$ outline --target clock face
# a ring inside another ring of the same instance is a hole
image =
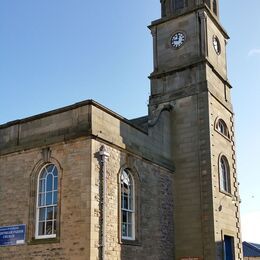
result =
[[[185,34],[182,32],[176,32],[171,38],[171,44],[175,49],[176,47],[176,49],[181,47],[184,43],[186,39]]]
[[[221,47],[218,37],[214,35],[213,38],[213,45],[214,49],[218,56],[219,54],[220,56],[221,51]]]

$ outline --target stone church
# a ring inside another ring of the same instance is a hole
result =
[[[151,88],[147,115],[130,121],[94,101],[90,100],[20,120],[10,122],[0,126],[0,259],[28,260],[32,259],[111,260],[168,260],[172,259],[181,260],[235,260],[242,259],[242,250],[234,130],[234,117],[230,94],[232,88],[227,78],[226,45],[229,37],[220,23],[218,0],[161,0],[162,16],[150,25],[153,42],[154,71],[150,74]]]

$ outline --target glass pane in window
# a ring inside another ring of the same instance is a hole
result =
[[[221,173],[220,178],[220,188],[223,192],[225,189],[224,188],[223,177]]]
[[[132,224],[132,213],[130,212],[127,213],[128,215],[127,221],[128,219],[128,224]]]
[[[38,235],[44,235],[45,233],[45,222],[39,222],[38,229]]]
[[[56,177],[54,177],[54,190],[57,190],[58,184],[58,178]]]
[[[228,186],[228,184],[227,173],[224,177],[224,181],[223,186],[224,184],[224,190],[228,192],[229,191]]]
[[[221,158],[220,165],[220,186],[221,190],[226,191],[230,190],[229,189],[228,180],[228,168],[225,158]]]
[[[44,221],[46,218],[46,208],[40,208],[39,213],[39,221]]]
[[[56,190],[53,194],[53,204],[57,204],[57,192]]]
[[[126,211],[122,211],[122,221],[123,223],[127,223],[127,212]]]
[[[41,193],[40,195],[39,193],[38,202],[38,206],[44,206],[45,204],[45,193]]]
[[[45,179],[41,179],[39,183],[39,192],[44,192],[45,190]]]
[[[124,170],[121,176],[121,181],[122,185],[123,183],[128,186],[130,181],[129,178],[128,173],[125,171]]]
[[[225,173],[225,166],[222,160],[221,163],[221,169],[223,176]]]
[[[129,210],[133,210],[133,200],[131,196],[129,199]]]
[[[45,179],[47,175],[47,172],[45,167],[42,172],[40,177],[41,179]]]
[[[54,208],[54,219],[57,219],[57,207],[56,206],[52,208]]]
[[[123,237],[127,237],[127,224],[123,223],[122,224],[122,235]]]
[[[49,164],[46,168],[49,174],[50,173],[53,171],[54,165],[52,163],[50,166]]]
[[[46,224],[46,235],[51,235],[52,233],[52,231],[53,221],[47,221]]]
[[[228,191],[228,189],[226,181],[224,184],[224,189],[227,193]]]
[[[132,237],[133,236],[132,231],[132,224],[128,224],[128,237]]]
[[[128,196],[129,194],[129,187],[128,186],[124,184],[122,187],[122,192],[124,196]]]
[[[58,171],[56,167],[54,166],[53,172],[53,176],[57,177],[58,175]]]
[[[225,131],[224,128],[225,128],[222,122],[220,120],[218,129],[223,135]]]
[[[47,194],[46,192],[46,205],[52,205],[52,192],[48,192]]]
[[[47,210],[47,220],[52,220],[53,218],[53,207],[48,207]]]
[[[130,181],[129,188],[129,193],[131,196],[132,192],[132,187],[133,189],[132,184]]]
[[[53,178],[52,174],[48,174],[47,177],[47,181],[46,179],[47,184],[46,191],[52,191],[53,187],[52,188],[53,182]]]
[[[56,230],[57,230],[56,227],[56,223],[57,223],[55,219],[53,222],[53,233],[56,234],[57,233]]]
[[[124,199],[122,195],[121,194],[121,209],[125,207],[123,207]]]
[[[128,209],[128,197],[124,196],[123,197],[123,207],[124,209]]]

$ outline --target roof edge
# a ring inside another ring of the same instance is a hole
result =
[[[146,134],[148,133],[134,124],[128,119],[122,116],[92,99],[88,99],[88,100],[81,101],[67,106],[55,109],[45,112],[31,116],[16,120],[11,121],[0,125],[0,129],[2,129],[10,127],[16,125],[25,123],[39,119],[57,114],[65,112],[85,106],[92,105],[98,108],[116,118],[130,125],[138,130],[143,132]]]

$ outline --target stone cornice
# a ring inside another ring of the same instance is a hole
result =
[[[21,119],[16,120],[5,123],[1,125],[0,126],[0,130],[6,128],[16,125],[20,125],[26,123],[36,120],[54,115],[59,114],[85,106],[94,106],[98,108],[123,122],[130,125],[138,130],[146,133],[144,130],[138,127],[129,120],[106,107],[99,103],[91,99],[87,100],[85,100],[71,105],[56,109],[46,112],[35,115]]]
[[[171,75],[177,72],[183,71],[187,69],[193,68],[200,65],[207,64],[218,77],[223,83],[224,84],[230,88],[232,88],[232,86],[228,80],[218,72],[212,63],[206,58],[197,58],[199,59],[195,60],[192,62],[185,65],[175,67],[170,70],[166,71],[156,71],[150,74],[150,75],[148,78],[152,80],[152,79],[156,79],[161,78],[166,76]]]
[[[228,39],[230,38],[228,34],[221,24],[217,18],[208,7],[206,4],[202,4],[202,5],[192,9],[184,13],[179,14],[170,16],[168,17],[164,17],[160,19],[154,21],[147,27],[151,30],[152,28],[161,24],[177,18],[180,17],[190,14],[199,10],[204,10],[206,11],[208,15],[214,23],[224,36],[227,40]]]

